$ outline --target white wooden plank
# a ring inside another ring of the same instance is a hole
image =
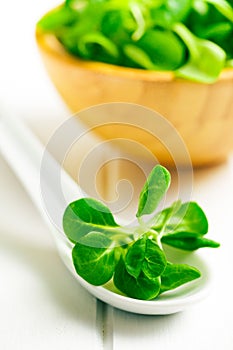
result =
[[[82,288],[64,266],[59,257],[50,234],[25,193],[5,163],[0,159],[1,175],[1,196],[0,211],[0,274],[1,278],[0,299],[0,349],[24,349],[72,349],[77,347],[81,349],[93,349],[98,350],[102,349],[102,337],[96,324],[97,317],[96,308],[96,300]]]
[[[214,316],[215,312],[211,311],[213,318],[210,317],[210,308],[205,305],[201,305],[188,311],[168,316],[142,316],[126,314],[119,311],[115,311],[114,316],[114,329],[113,350],[125,350],[129,348],[140,349],[149,348],[162,348],[163,350],[176,349],[198,349],[203,350],[208,349],[212,349],[216,350],[222,348],[228,350],[232,349],[232,336],[228,329],[223,326],[227,320],[225,311],[217,314],[224,316],[216,319]],[[214,309],[219,313],[219,310]]]

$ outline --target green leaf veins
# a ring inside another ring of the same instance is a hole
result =
[[[82,59],[109,63],[115,65],[155,71],[173,71],[175,76],[207,84],[214,83],[219,77],[224,67],[228,67],[233,58],[233,0],[159,0],[155,1],[141,0],[126,1],[106,0],[93,1],[67,0],[65,2],[43,16],[36,25],[38,31],[55,35],[58,40],[69,53]]]

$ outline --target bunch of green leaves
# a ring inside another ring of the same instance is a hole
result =
[[[91,198],[83,198],[71,203],[65,211],[63,219],[64,232],[73,244],[72,255],[73,263],[77,273],[89,283],[97,286],[102,285],[112,280],[116,288],[127,296],[138,299],[150,300],[169,290],[176,288],[201,276],[200,270],[186,264],[181,264],[168,261],[163,248],[163,244],[183,250],[192,251],[202,247],[219,247],[218,243],[208,239],[205,236],[208,230],[207,218],[201,208],[194,202],[182,203],[178,201],[168,208],[156,213],[155,211],[170,186],[170,174],[164,167],[157,165],[149,175],[140,195],[137,213],[138,224],[134,227],[121,226],[117,224],[110,210],[102,203]],[[145,221],[145,215],[148,219],[150,213],[149,221]]]
[[[233,5],[232,0],[127,0],[66,0],[65,3],[46,14],[37,24],[38,29],[44,32],[53,33],[70,53],[83,59],[106,62],[117,65],[153,70],[167,70],[174,71],[174,74],[180,77],[204,83],[212,83],[217,80],[224,66],[233,66]]]

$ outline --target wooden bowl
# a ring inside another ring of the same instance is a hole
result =
[[[71,111],[75,113],[91,106],[113,102],[123,102],[132,103],[147,107],[157,112],[169,121],[182,138],[187,148],[194,166],[200,166],[218,163],[226,159],[233,146],[233,69],[225,69],[216,83],[209,85],[176,78],[172,72],[155,72],[116,66],[108,64],[81,60],[67,53],[53,35],[36,32],[36,38],[42,57],[48,72],[54,84]],[[138,142],[155,155],[162,164],[167,165],[174,164],[174,158],[166,145],[166,140],[160,140],[148,132],[153,123],[153,119],[147,120],[145,115],[141,116],[141,126],[135,131],[133,115],[124,115],[125,124],[117,123],[116,114],[109,118],[109,125],[95,126],[99,123],[108,121],[107,116],[98,116],[98,121],[96,125],[96,117],[91,118],[84,113],[78,113],[84,123],[90,127],[94,126],[97,133],[106,139],[113,139],[120,138],[132,140]],[[182,155],[175,160],[182,165],[186,165],[186,160]],[[133,152],[134,147],[129,147],[126,151]],[[147,131],[143,130],[143,125],[147,125]],[[176,142],[172,147],[176,150]],[[114,127],[111,123],[116,122]]]

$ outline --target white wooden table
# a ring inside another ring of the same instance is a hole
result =
[[[212,266],[214,286],[209,296],[200,303],[183,312],[168,316],[141,316],[117,310],[98,301],[86,292],[69,273],[59,258],[48,230],[21,185],[3,159],[0,156],[0,321],[0,350],[83,349],[109,350],[148,349],[187,349],[192,350],[196,349],[229,350],[233,349],[232,315],[233,311],[232,255],[233,237],[232,227],[233,199],[233,157],[226,163],[213,168],[200,170],[195,172],[192,198],[200,203],[205,210],[210,222],[210,237],[221,242],[221,248],[217,250],[205,250],[204,256]],[[43,139],[42,130],[46,124],[47,135],[68,116],[68,112],[59,98],[45,73],[36,50],[33,34],[33,27],[37,19],[50,7],[56,4],[56,1],[41,1],[37,3],[27,0],[15,1],[1,3],[0,24],[1,52],[0,60],[1,96],[9,104],[14,103],[21,118],[26,119]]]

